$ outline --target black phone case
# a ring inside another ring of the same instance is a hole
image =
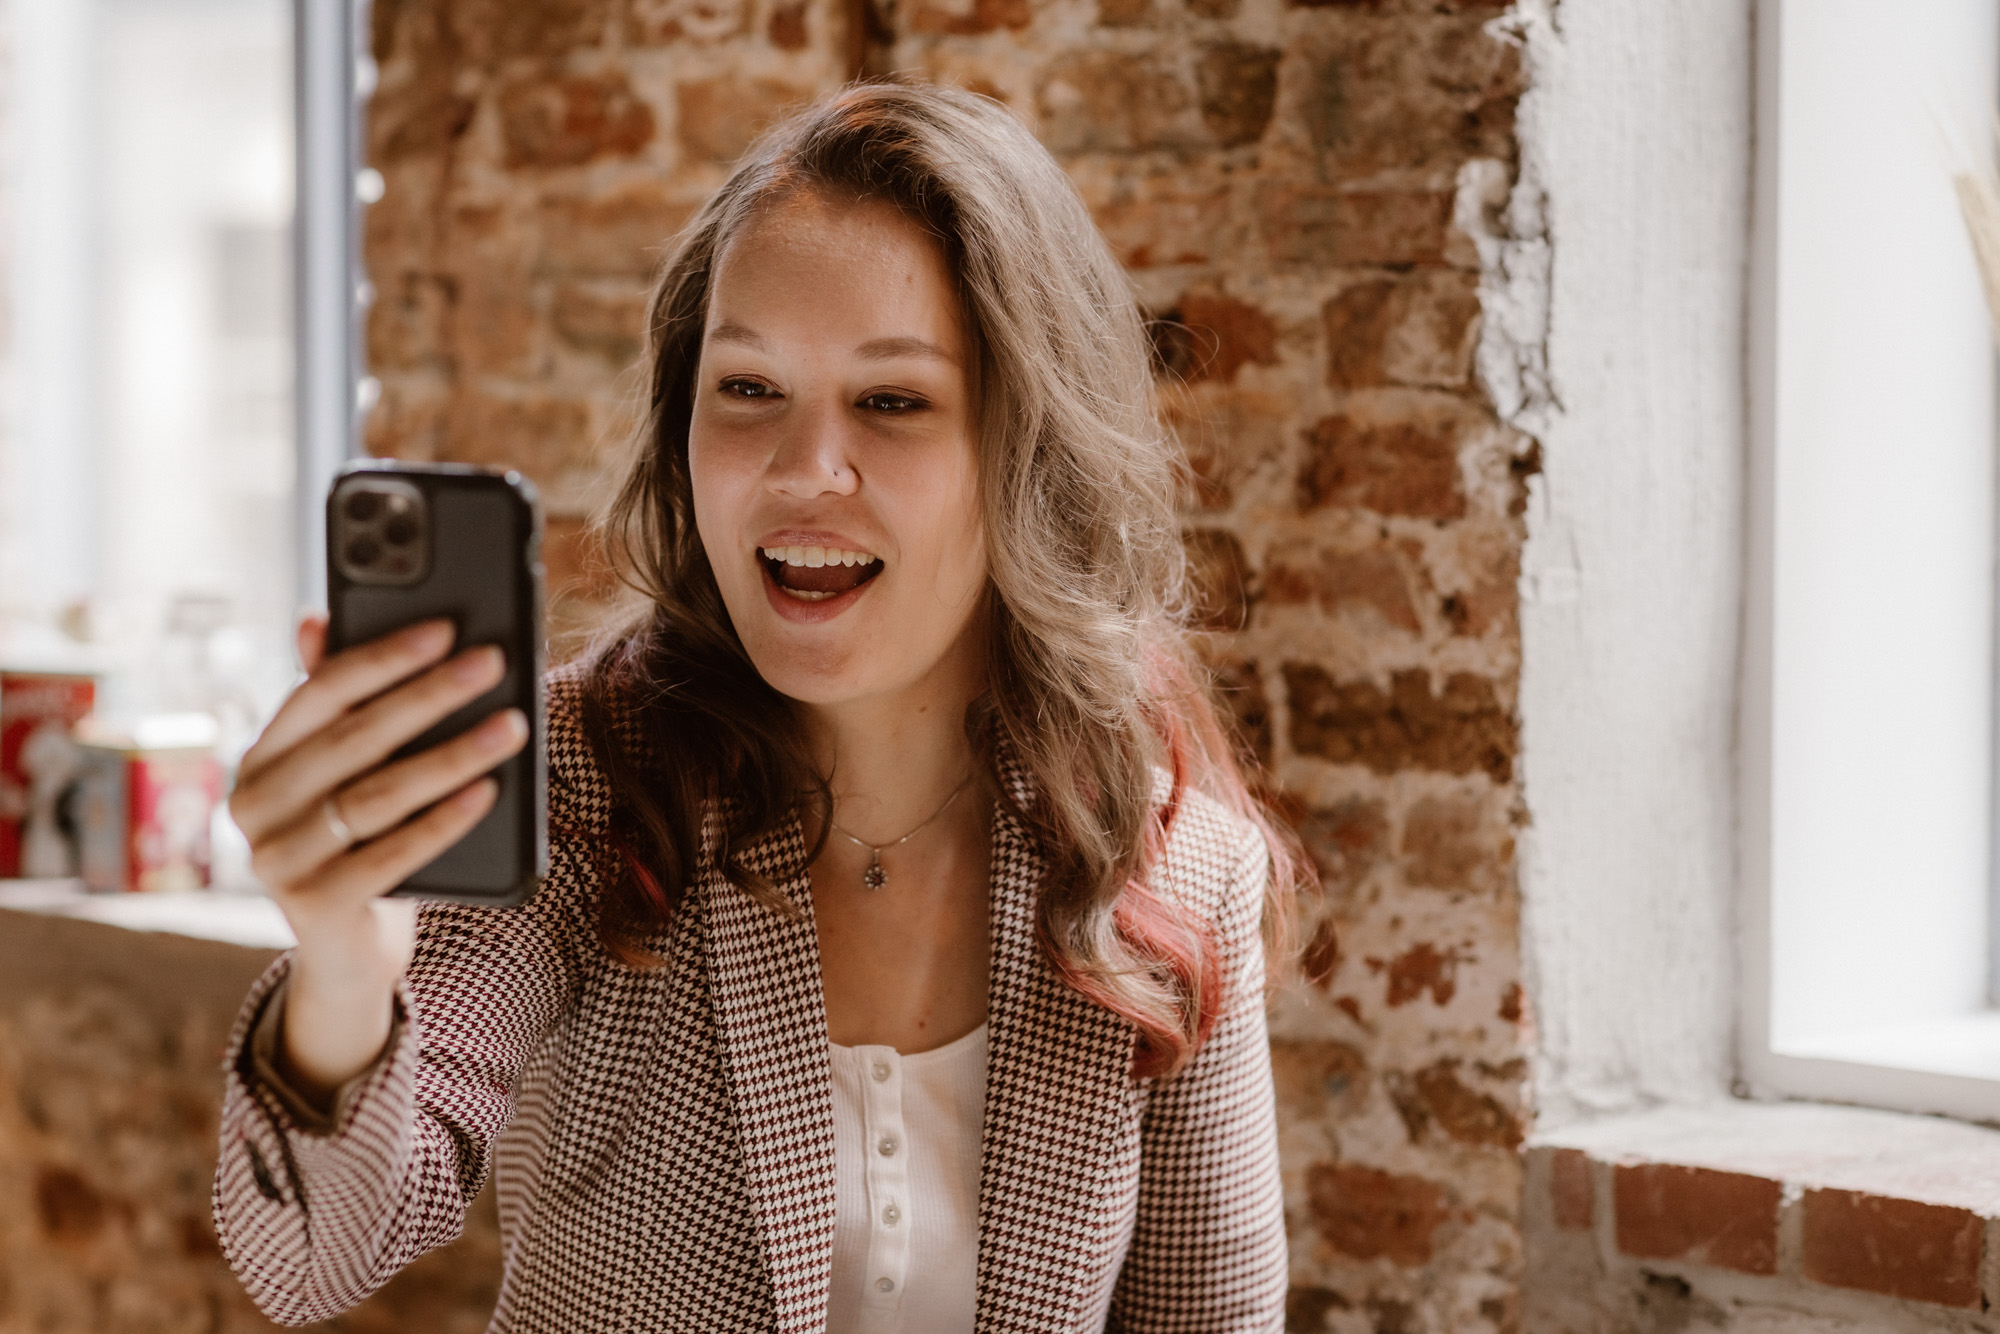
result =
[[[495,688],[458,710],[397,752],[399,758],[456,735],[502,707],[518,706],[529,720],[530,736],[525,748],[493,772],[500,788],[495,806],[458,843],[409,878],[392,895],[498,907],[518,906],[534,894],[547,870],[545,720],[542,686],[543,671],[541,517],[533,485],[518,474],[454,465],[424,465],[363,460],[347,466],[335,481],[327,498],[329,650],[352,646],[423,620],[442,617],[456,624],[458,648],[494,643],[506,654],[506,675]],[[387,586],[354,582],[341,573],[333,548],[336,504],[351,479],[386,474],[420,489],[429,511],[429,567],[418,583]]]

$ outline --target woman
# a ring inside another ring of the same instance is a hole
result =
[[[610,524],[648,614],[590,661],[550,680],[551,875],[531,903],[512,912],[410,904],[378,897],[469,829],[494,799],[485,771],[523,743],[524,720],[504,714],[430,753],[384,765],[393,749],[498,679],[493,649],[451,650],[436,624],[322,660],[323,629],[301,633],[310,675],[246,757],[232,808],[300,942],[248,999],[231,1067],[216,1204],[229,1259],[267,1312],[301,1323],[343,1310],[461,1227],[466,1204],[495,1167],[507,1259],[495,1330],[1277,1330],[1287,1265],[1264,1021],[1260,919],[1291,865],[1249,797],[1187,655],[1171,449],[1152,414],[1147,342],[1129,290],[1061,171],[998,105],[955,91],[888,84],[852,87],[772,133],[692,223],[667,262],[652,309],[651,412]]]

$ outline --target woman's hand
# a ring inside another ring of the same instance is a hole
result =
[[[519,709],[501,710],[452,740],[388,764],[391,753],[500,681],[505,669],[500,649],[480,646],[448,657],[454,634],[448,622],[430,621],[326,658],[326,622],[310,617],[299,627],[299,652],[308,674],[243,758],[229,810],[251,845],[253,869],[285,914],[298,940],[287,992],[281,1065],[300,1092],[321,1100],[372,1063],[382,1051],[392,1022],[394,988],[413,956],[416,903],[381,896],[450,847],[492,807],[498,787],[486,774],[525,744],[529,725]]]

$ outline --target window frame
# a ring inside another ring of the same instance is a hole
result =
[[[1802,0],[1758,0],[1754,106],[1756,145],[1752,186],[1752,226],[1748,321],[1748,457],[1742,681],[1739,721],[1739,1059],[1744,1093],[1764,1098],[1808,1098],[1990,1121],[2000,1119],[2000,1011],[1993,1008],[1994,933],[2000,924],[1994,905],[1996,807],[1991,712],[1983,740],[1989,788],[1982,817],[1988,854],[1980,886],[1982,920],[1961,922],[1986,952],[1986,1008],[1902,1022],[1893,1033],[1856,1031],[1809,1044],[1779,1039],[1779,1009],[1781,984],[1785,908],[1780,903],[1783,850],[1779,825],[1787,816],[1777,786],[1786,765],[1777,691],[1787,669],[1780,666],[1778,598],[1781,556],[1790,550],[1779,530],[1779,446],[1796,427],[1782,417],[1788,305],[1781,283],[1780,244],[1791,208],[1803,214],[1811,205],[1786,197],[1782,166],[1786,145],[1785,10]],[[1944,1072],[1950,1066],[1991,1068],[1993,1077]],[[2000,41],[1994,42],[1987,80],[2000,70]],[[1989,357],[1985,420],[1992,421],[1991,361]],[[1986,686],[1991,703],[1995,679],[1990,644]],[[1996,527],[1990,494],[1986,502],[1989,543]],[[2000,434],[1986,431],[1988,464]],[[2000,590],[1989,581],[1985,594],[1989,607]],[[1887,983],[1857,976],[1858,988]],[[1951,163],[1943,152],[1936,154],[1940,173]]]

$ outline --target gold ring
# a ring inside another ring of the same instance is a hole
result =
[[[334,836],[341,851],[345,851],[355,843],[356,837],[352,829],[340,815],[335,795],[329,795],[322,804],[322,816],[329,830]]]

